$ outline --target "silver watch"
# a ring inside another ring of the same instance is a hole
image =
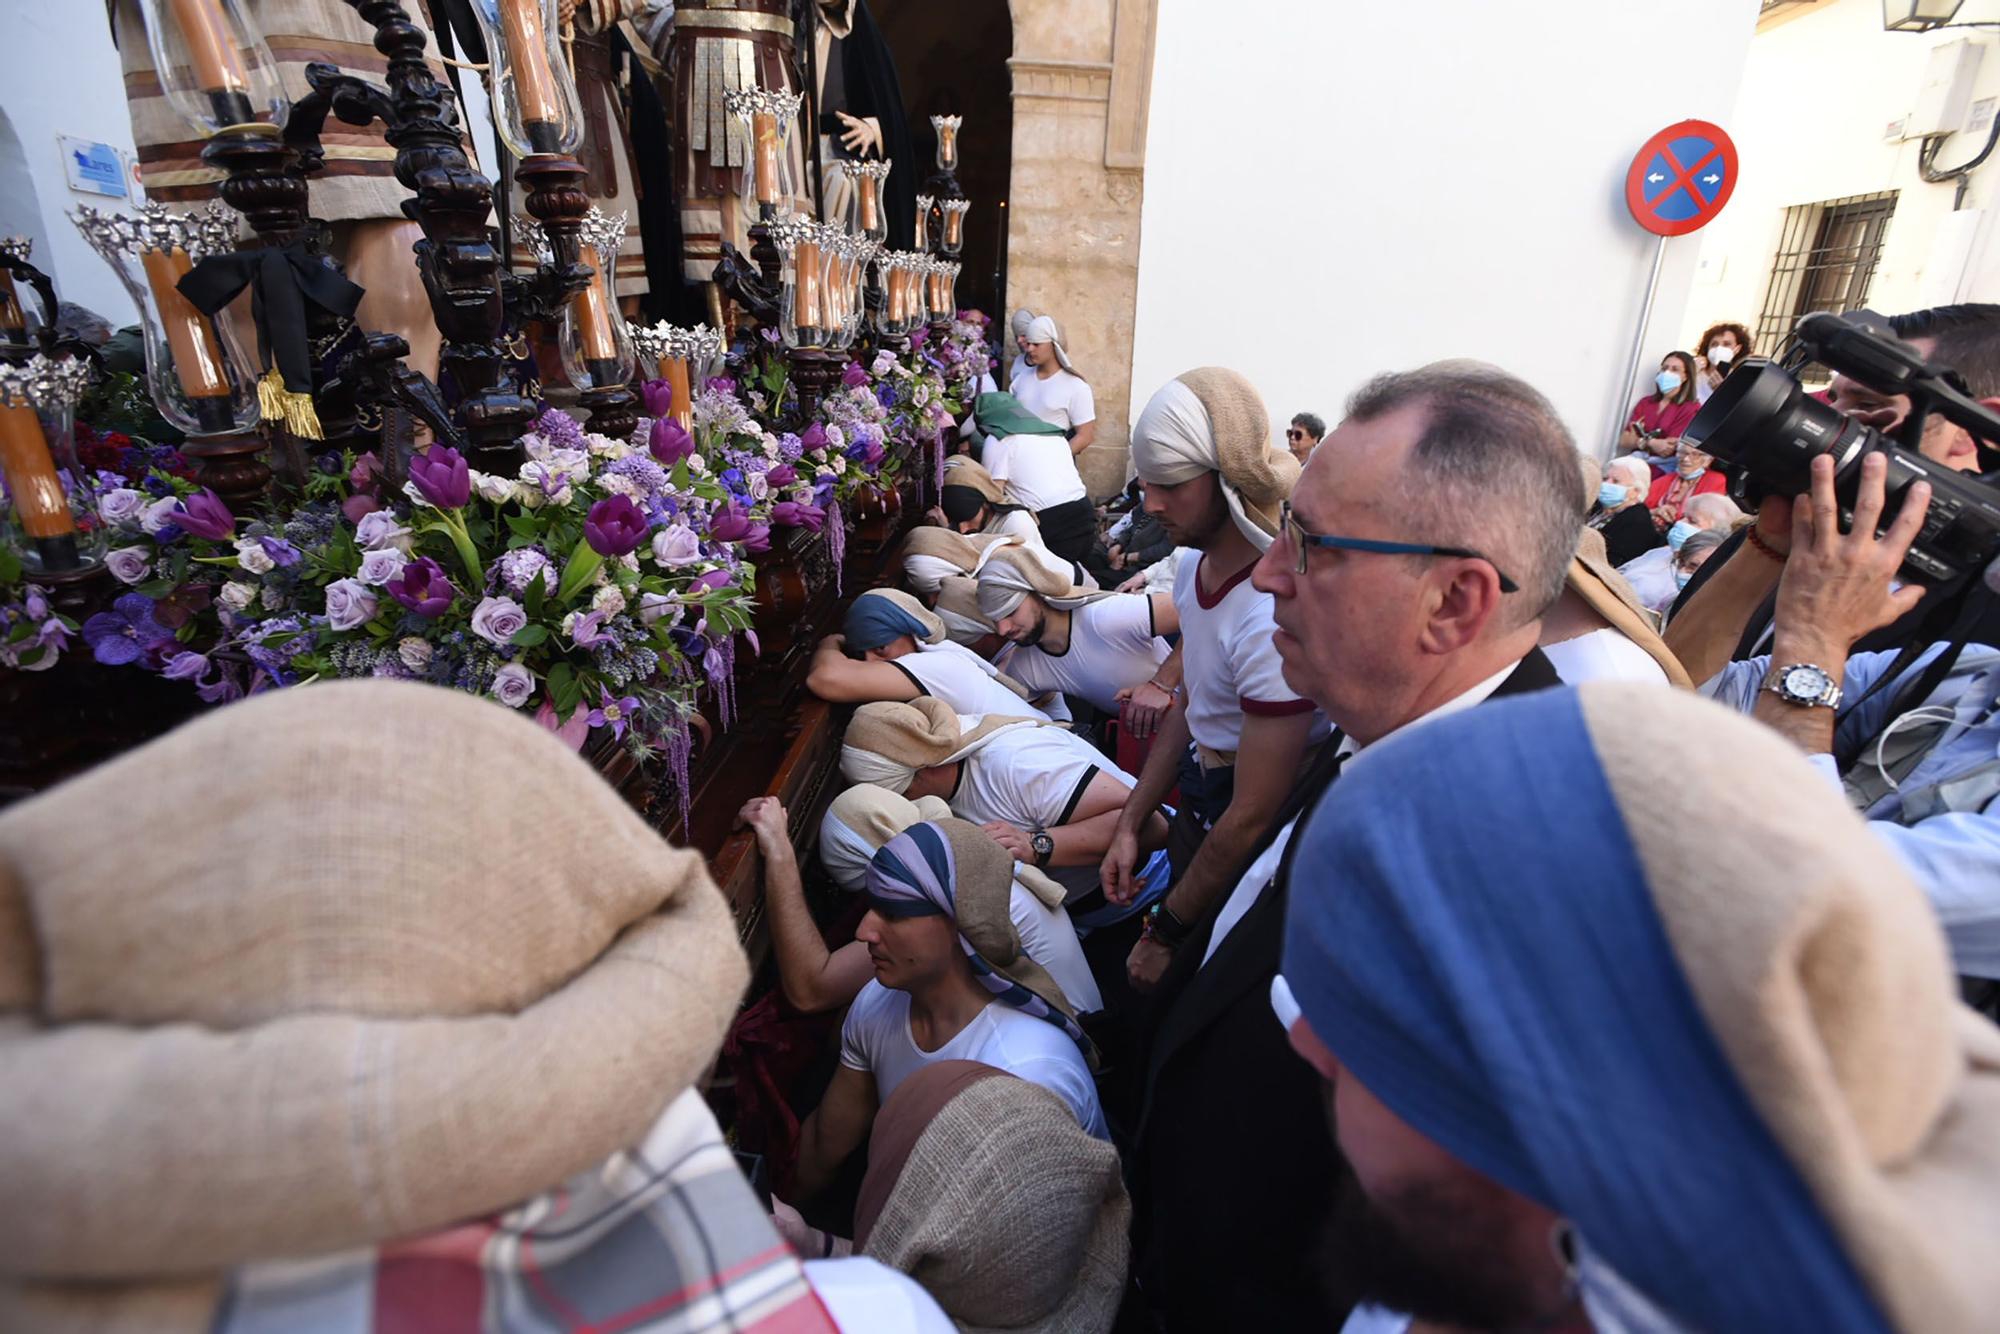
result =
[[[1808,663],[1783,666],[1774,671],[1764,688],[1790,704],[1801,707],[1838,707],[1842,694],[1841,684],[1821,667]]]

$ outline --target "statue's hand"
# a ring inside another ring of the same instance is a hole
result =
[[[864,157],[870,154],[881,157],[883,149],[883,138],[879,119],[872,117],[859,119],[844,112],[835,112],[845,128],[839,137],[843,147],[848,151]]]

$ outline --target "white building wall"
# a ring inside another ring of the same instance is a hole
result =
[[[1702,233],[1700,269],[1679,330],[1678,345],[1688,348],[1710,322],[1733,319],[1755,329],[1788,207],[1894,189],[1898,195],[1868,299],[1872,307],[1886,314],[1956,301],[2000,299],[2000,247],[1992,239],[2000,182],[2000,150],[1973,174],[1964,204],[1968,216],[1952,217],[1956,184],[1924,184],[1918,170],[1919,141],[1885,142],[1885,126],[1912,111],[1932,48],[1967,38],[1983,48],[1973,100],[2000,96],[2000,38],[1990,29],[1952,29],[1923,34],[1885,33],[1880,0],[1833,0],[1759,34],[1751,45],[1734,122],[1729,126],[1741,152],[1743,175],[1734,199],[1717,222]],[[1984,144],[1984,135],[1957,134],[1941,147],[1937,165],[1948,168],[1973,158]],[[1968,0],[1958,21],[2000,19],[2000,0]]]
[[[1134,351],[1133,415],[1167,378],[1197,365],[1237,367],[1258,383],[1277,426],[1302,409],[1336,420],[1346,395],[1374,373],[1451,356],[1481,357],[1522,375],[1549,394],[1585,449],[1608,450],[1610,420],[1635,396],[1622,374],[1655,248],[1623,206],[1623,175],[1645,138],[1675,121],[1695,116],[1729,126],[1757,0],[1686,0],[1674,6],[1558,0],[1522,5],[1465,0],[1363,5],[1312,0],[1239,0],[1223,8],[1190,0],[1161,0],[1152,93]],[[1665,346],[1682,326],[1700,241],[1671,241],[1647,349]]]

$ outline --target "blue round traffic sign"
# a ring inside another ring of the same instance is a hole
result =
[[[1720,127],[1705,121],[1686,119],[1653,135],[1634,158],[1626,182],[1626,203],[1636,221],[1647,230],[1666,237],[1692,233],[1711,221],[1728,202],[1736,183],[1738,162],[1735,144]]]

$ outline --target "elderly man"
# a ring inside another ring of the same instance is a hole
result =
[[[830,1184],[841,1165],[866,1138],[877,1110],[904,1080],[927,1065],[946,1060],[971,1060],[1003,1070],[1050,1090],[1065,1102],[1087,1133],[1109,1139],[1090,1069],[1092,1050],[1061,990],[1025,952],[1008,914],[1014,862],[994,840],[963,820],[949,818],[917,824],[888,840],[869,865],[865,890],[870,906],[856,934],[866,947],[876,976],[861,989],[843,1023],[839,1067],[822,1101],[802,1125],[796,1183],[807,1199]]]
[[[1158,675],[1171,650],[1163,636],[1179,633],[1179,617],[1170,594],[1124,594],[1073,587],[1067,578],[1057,578],[1025,552],[1001,550],[989,553],[976,578],[981,611],[1013,646],[1002,659],[1006,673],[1034,695],[1052,691],[1086,701],[1101,713],[1115,716],[1133,689]]]
[[[1054,319],[1044,314],[1033,321],[1028,331],[1025,358],[1031,372],[1016,377],[1009,389],[1027,411],[1058,428],[1068,437],[1070,452],[1079,456],[1094,440],[1096,431],[1094,397],[1088,382],[1076,372],[1061,342]]]
[[[1521,381],[1480,363],[1448,362],[1372,380],[1348,404],[1348,416],[1313,457],[1284,516],[1282,533],[1257,562],[1255,584],[1271,598],[1285,680],[1318,704],[1341,730],[1309,772],[1281,774],[1285,799],[1265,835],[1231,866],[1233,891],[1211,924],[1183,941],[1162,990],[1167,1005],[1152,1046],[1145,1109],[1132,1159],[1141,1231],[1140,1281],[1170,1330],[1328,1328],[1338,1317],[1317,1277],[1315,1240],[1337,1170],[1315,1079],[1294,1060],[1269,1015],[1267,995],[1278,965],[1293,830],[1330,787],[1346,757],[1398,731],[1499,696],[1553,687],[1558,679],[1536,647],[1542,613],[1562,594],[1580,529],[1584,495],[1573,443],[1547,400]]]
[[[1348,1330],[1400,1331],[1408,1318],[1478,1330],[1965,1331],[1991,1329],[2000,1291],[1991,1240],[2000,1230],[2000,1034],[1954,1001],[1942,942],[1920,893],[1834,792],[1776,736],[1683,693],[1594,684],[1502,702],[1418,730],[1360,758],[1300,836],[1274,1009],[1330,1095],[1326,1114],[1352,1169],[1338,1184],[1322,1252],[1360,1308]]]
[[[843,634],[827,635],[815,649],[805,684],[815,695],[832,703],[854,704],[875,701],[908,701],[928,696],[941,700],[957,713],[1010,715],[1046,721],[1050,715],[1027,700],[1028,692],[977,654],[948,639],[944,621],[909,594],[893,589],[868,589],[854,599],[846,615]]]
[[[1132,694],[1130,711],[1140,736],[1175,695],[1183,702],[1164,713],[1129,822],[1162,802],[1178,781],[1184,801],[1173,831],[1175,886],[1133,951],[1128,970],[1135,988],[1156,986],[1178,946],[1214,912],[1245,858],[1292,789],[1306,751],[1326,735],[1325,720],[1285,681],[1273,639],[1270,595],[1250,585],[1250,570],[1277,530],[1280,507],[1300,472],[1296,461],[1271,445],[1269,419],[1254,386],[1234,371],[1210,368],[1186,373],[1155,394],[1133,427],[1134,466],[1145,485],[1145,507],[1188,552],[1181,561],[1173,593],[1183,640],[1174,660],[1180,674],[1144,684]],[[1103,866],[1104,888],[1115,900],[1128,896],[1137,825],[1128,822],[1115,836]],[[1239,768],[1238,754],[1255,761]]]

